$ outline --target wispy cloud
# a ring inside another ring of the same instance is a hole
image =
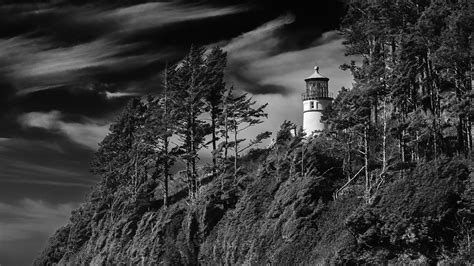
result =
[[[43,152],[46,151],[53,151],[60,154],[65,152],[59,144],[55,142],[36,140],[28,140],[17,138],[0,138],[0,149],[2,148],[7,151],[14,151],[18,152],[31,153],[32,150],[39,150]],[[0,158],[5,155],[6,154],[0,154]]]
[[[106,91],[105,94],[107,99],[110,99],[124,97],[131,97],[140,95],[139,93],[127,92],[112,92]]]
[[[336,31],[331,31],[323,34],[319,39],[315,40],[313,45],[308,48],[297,51],[284,52],[254,61],[250,63],[250,71],[260,78],[261,83],[280,84],[288,88],[293,93],[299,94],[303,92],[304,84],[304,78],[312,74],[314,66],[319,65],[321,73],[330,78],[330,92],[334,94],[343,86],[350,87],[352,83],[352,77],[350,73],[340,69],[340,65],[347,62],[353,58],[346,57],[344,53],[343,38]]]
[[[295,19],[292,15],[288,14],[266,23],[263,25],[249,32],[243,34],[231,40],[222,48],[230,53],[231,57],[237,57],[243,60],[256,60],[269,54],[275,51],[280,41],[276,33],[276,31],[286,25],[293,23]]]
[[[1,184],[2,183],[25,184],[32,185],[53,186],[66,188],[70,187],[75,188],[91,188],[95,185],[92,183],[87,184],[85,183],[73,182],[67,181],[69,182],[62,182],[50,180],[38,180],[24,179],[20,179],[14,178],[16,179],[4,179],[0,180]],[[2,176],[1,173],[0,176]]]
[[[59,177],[64,181],[63,185],[67,186],[71,183],[68,182],[72,180],[77,181],[81,181],[80,185],[87,186],[93,184],[89,178],[83,176],[83,174],[76,171],[59,166],[52,166],[42,165],[32,162],[26,162],[7,158],[4,156],[0,156],[0,165],[8,165],[8,168],[4,169],[0,172],[0,178],[2,182],[5,181],[16,182],[22,180],[34,180],[30,177],[37,176],[46,176],[50,178],[55,177]],[[41,181],[45,181],[42,178]],[[23,179],[28,178],[30,179]]]
[[[229,55],[229,59],[228,76],[231,83],[235,84],[244,90],[253,94],[280,94],[284,95],[288,93],[288,89],[278,84],[272,84],[263,82],[259,72],[252,68],[253,64],[261,60],[265,60],[278,51],[278,47],[280,40],[276,32],[284,26],[293,23],[295,18],[291,15],[286,15],[269,22],[249,32],[243,34],[233,39],[222,48],[227,51]]]
[[[303,80],[313,69],[314,65],[319,64],[326,75],[330,76],[332,82],[336,81],[336,86],[331,86],[334,93],[342,86],[351,86],[351,73],[343,72],[338,67],[349,59],[345,57],[342,42],[342,37],[335,31],[326,32],[314,40],[305,48],[293,51],[287,51],[281,48],[281,44],[286,41],[285,36],[281,36],[280,30],[293,23],[295,18],[290,15],[286,15],[269,22],[253,30],[231,40],[223,47],[229,53],[229,63],[228,80],[242,89],[256,95],[265,95],[272,94],[287,95],[301,92],[303,85]]]
[[[79,123],[70,123],[60,122],[59,126],[62,132],[63,132],[74,141],[95,150],[98,146],[98,143],[106,136],[109,131],[110,124],[100,125],[102,124],[88,123],[83,124]]]
[[[49,49],[35,50],[31,48],[18,47],[14,48],[18,51],[22,48],[26,52],[31,52],[27,60],[28,64],[18,64],[12,69],[22,77],[39,77],[66,73],[71,71],[94,67],[111,65],[117,62],[113,57],[117,55],[121,51],[126,52],[128,46],[119,46],[109,40],[103,39],[70,47]],[[27,41],[29,44],[31,41]]]
[[[26,198],[14,203],[8,203],[0,202],[0,243],[7,243],[12,240],[25,239],[29,238],[32,234],[39,233],[43,235],[50,235],[59,227],[66,224],[69,216],[72,210],[77,207],[77,204],[69,203],[57,204],[53,204],[40,200],[35,200]]]
[[[159,60],[165,61],[168,56],[174,56],[174,52],[163,48],[161,52],[153,51],[141,51],[142,46],[154,36],[149,36],[145,40],[132,37],[141,32],[152,29],[160,29],[179,22],[187,22],[238,13],[246,10],[244,6],[213,7],[200,4],[187,4],[172,2],[154,2],[106,10],[96,7],[89,6],[77,7],[69,7],[59,10],[54,7],[44,8],[33,13],[28,10],[22,15],[29,16],[33,19],[50,16],[58,18],[57,25],[51,25],[49,35],[43,35],[24,33],[11,38],[0,39],[0,72],[10,79],[21,95],[44,90],[53,89],[59,86],[69,86],[89,80],[93,80],[97,76],[105,75],[113,76],[124,71],[142,68]],[[163,45],[172,40],[162,40]],[[69,39],[78,39],[72,43]]]
[[[0,70],[14,83],[20,94],[25,94],[74,84],[78,83],[82,83],[82,79],[91,79],[96,73],[101,72],[98,68],[106,68],[112,71],[126,67],[129,68],[135,68],[146,65],[164,56],[163,54],[148,54],[129,56],[120,56],[120,54],[136,49],[137,44],[120,44],[116,41],[110,39],[104,38],[95,41],[68,47],[54,47],[45,40],[41,38],[33,39],[26,37],[17,37],[10,39],[0,39],[0,49],[2,52],[0,55],[0,62],[7,62],[2,65],[0,63]]]
[[[213,17],[229,15],[249,10],[243,6],[234,6],[217,8],[208,6],[184,4],[178,4],[171,2],[155,2],[136,5],[105,12],[99,16],[102,16],[119,21],[122,31],[136,31],[163,26],[167,24]]]
[[[47,113],[37,112],[33,112],[24,114],[19,117],[19,121],[23,126],[28,127],[40,128],[50,130],[57,131],[65,135],[75,142],[88,147],[94,150],[98,148],[98,143],[105,137],[109,130],[110,125],[89,120],[83,123],[69,122],[65,122],[61,120],[61,113],[58,111],[52,111]]]

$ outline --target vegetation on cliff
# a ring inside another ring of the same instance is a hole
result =
[[[473,263],[473,221],[474,215],[472,161],[472,53],[473,5],[467,1],[371,1],[355,0],[350,2],[343,26],[348,53],[362,57],[362,64],[349,64],[342,67],[354,73],[355,88],[342,90],[324,116],[330,129],[316,137],[305,137],[301,130],[296,135],[292,134],[295,124],[284,122],[272,146],[266,149],[251,148],[270,135],[265,132],[248,141],[239,138],[241,131],[260,123],[265,116],[264,106],[258,106],[246,95],[240,95],[223,82],[225,55],[218,47],[205,56],[204,50],[193,48],[182,63],[165,70],[162,94],[131,101],[102,143],[93,164],[93,170],[102,180],[82,206],[72,214],[70,224],[58,230],[36,264],[109,264],[132,263],[183,265],[207,264],[327,264],[392,263]],[[199,167],[199,156],[207,145],[212,158],[210,166]]]
[[[184,265],[197,264],[245,264],[260,265],[265,263],[291,265],[299,263],[328,263],[433,262],[472,262],[472,247],[470,243],[472,214],[472,196],[467,194],[473,183],[464,159],[458,158],[445,158],[421,164],[379,190],[373,201],[367,205],[364,199],[364,182],[358,182],[340,193],[335,201],[335,193],[345,181],[342,171],[342,157],[330,139],[319,137],[308,143],[285,133],[271,149],[255,150],[242,157],[241,178],[235,183],[232,171],[211,180],[203,180],[199,196],[192,202],[188,201],[187,188],[170,195],[170,207],[164,209],[161,191],[156,183],[145,181],[137,192],[123,190],[108,195],[96,189],[87,203],[74,213],[70,225],[59,230],[36,264],[41,265],[52,263],[104,263],[109,264],[132,263]],[[304,147],[308,170],[303,176],[298,168],[291,166]],[[223,188],[220,177],[225,180]]]

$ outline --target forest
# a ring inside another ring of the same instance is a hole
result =
[[[266,148],[258,145],[271,136],[271,132],[262,132],[248,140],[241,137],[243,132],[262,123],[267,116],[265,105],[259,106],[250,96],[225,83],[226,53],[220,48],[193,47],[179,63],[165,67],[161,92],[131,100],[100,145],[90,169],[101,180],[91,193],[86,203],[73,213],[70,224],[59,230],[35,264],[64,263],[162,263],[173,265],[258,264],[267,263],[281,265],[321,263],[325,264],[394,263],[451,263],[469,264],[473,262],[473,224],[474,212],[472,162],[474,109],[471,103],[474,96],[472,89],[474,9],[471,1],[406,0],[388,1],[351,0],[347,4],[347,11],[339,30],[345,38],[346,54],[358,56],[362,61],[345,63],[340,69],[353,73],[353,88],[342,88],[323,116],[329,128],[318,135],[306,136],[301,129],[292,134],[297,125],[287,120],[283,123],[272,145]],[[203,155],[211,158],[210,162],[203,162]]]
[[[382,1],[375,3],[371,1],[353,1],[343,22],[343,32],[346,38],[347,54],[362,56],[362,64],[358,66],[355,62],[341,66],[352,72],[355,80],[354,88],[348,90],[343,87],[327,115],[327,120],[332,126],[332,133],[339,142],[345,143],[345,171],[349,177],[360,168],[365,176],[366,193],[368,198],[384,182],[388,172],[398,171],[401,176],[408,169],[423,161],[435,160],[441,157],[469,156],[472,150],[472,126],[473,110],[471,102],[473,96],[472,87],[472,30],[473,26],[472,5],[469,1]],[[359,166],[354,165],[354,160],[359,160]]]
[[[92,173],[103,177],[103,187],[108,190],[127,189],[133,192],[149,179],[160,183],[164,197],[164,205],[168,207],[169,183],[173,180],[171,171],[177,160],[185,169],[177,172],[177,179],[186,183],[190,199],[195,199],[200,189],[201,177],[206,174],[216,175],[231,168],[236,180],[238,173],[238,162],[239,154],[270,137],[271,132],[264,132],[247,142],[239,137],[239,133],[262,122],[267,115],[264,111],[266,105],[255,106],[255,102],[246,94],[237,95],[232,87],[226,87],[224,81],[224,72],[226,61],[226,54],[219,48],[214,48],[205,56],[205,48],[191,48],[189,54],[178,65],[167,67],[163,76],[163,92],[157,96],[148,96],[143,99],[137,98],[131,101],[111,129],[111,133],[103,140],[92,164]],[[200,151],[208,148],[213,165],[200,166]]]

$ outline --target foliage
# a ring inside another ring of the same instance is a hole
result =
[[[82,238],[75,234],[51,240],[50,257],[41,258],[44,263],[58,261],[57,257],[74,264],[97,262],[155,264],[161,262],[180,264],[242,264],[246,262],[259,265],[268,262],[272,264],[306,264],[389,263],[440,262],[452,258],[452,262],[465,263],[470,260],[464,232],[458,222],[463,216],[468,223],[471,207],[469,170],[462,158],[441,158],[436,161],[424,162],[402,177],[389,179],[370,204],[366,204],[356,186],[335,201],[332,196],[345,179],[342,170],[343,153],[338,142],[329,136],[322,135],[306,141],[299,135],[286,134],[292,123],[283,123],[278,142],[268,149],[253,149],[239,159],[243,173],[239,183],[227,182],[223,188],[218,177],[202,184],[201,191],[193,204],[186,203],[187,189],[170,194],[170,206],[165,209],[161,200],[153,194],[157,185],[152,179],[144,183],[134,192],[122,189],[109,196],[98,190],[81,210],[73,214],[69,231],[83,232]],[[305,171],[290,167],[292,163],[300,164],[303,146],[305,150]],[[84,241],[79,250],[77,245],[68,242],[71,237],[74,243]],[[234,175],[223,172],[223,179],[231,179]],[[74,246],[75,252],[63,253],[66,247],[71,251]]]
[[[221,151],[225,149],[222,165],[227,165],[227,148],[234,148],[234,173],[237,173],[240,154],[260,143],[270,136],[271,132],[263,132],[247,142],[245,147],[238,146],[246,140],[238,137],[239,133],[248,128],[260,124],[267,115],[264,111],[265,105],[255,107],[255,102],[245,94],[236,95],[231,88],[227,89],[223,78],[226,61],[226,53],[216,47],[206,54],[204,48],[191,47],[187,56],[177,65],[166,68],[163,74],[162,92],[157,95],[133,99],[111,127],[111,131],[101,143],[92,163],[92,172],[103,178],[102,185],[109,194],[119,190],[129,190],[132,194],[137,192],[141,185],[151,179],[156,181],[160,186],[166,207],[168,204],[169,192],[173,182],[171,172],[175,165],[176,160],[180,160],[185,169],[181,172],[185,177],[191,200],[197,196],[200,184],[199,153],[212,142],[212,174],[217,175],[217,159],[222,157]],[[231,131],[234,137],[232,142],[229,137]],[[223,139],[220,143],[219,134]]]
[[[241,138],[241,131],[259,124],[266,118],[265,105],[259,106],[245,94],[238,94],[223,81],[227,54],[217,47],[206,54],[205,49],[193,47],[181,62],[165,70],[161,93],[142,99],[133,99],[111,127],[110,134],[103,140],[92,164],[92,171],[103,179],[85,204],[73,212],[70,224],[55,235],[39,264],[57,263],[60,259],[77,264],[281,264],[352,264],[472,262],[473,182],[465,159],[472,151],[472,54],[473,5],[467,1],[350,0],[342,26],[347,54],[361,56],[361,65],[353,62],[340,67],[353,73],[354,88],[342,89],[332,105],[325,110],[324,118],[331,128],[318,136],[308,137],[291,122],[285,120],[268,150],[254,148],[271,134],[265,131],[248,141]],[[198,166],[200,156],[211,143],[213,161],[211,171],[203,172]],[[185,190],[178,186],[179,176],[188,184]],[[173,176],[172,171],[180,166],[183,170]],[[228,150],[235,151],[231,159]]]
[[[132,183],[129,177],[132,176],[133,166],[130,162],[133,160],[134,150],[134,143],[137,130],[142,122],[142,115],[144,107],[138,98],[131,100],[117,120],[110,128],[110,132],[99,145],[99,148],[95,155],[94,159],[91,164],[91,171],[95,174],[104,177],[102,181],[105,187],[109,188],[113,191],[119,186],[127,186]]]
[[[374,247],[383,248],[388,251],[387,256],[379,259],[383,261],[397,254],[406,253],[415,256],[424,256],[432,260],[436,260],[456,250],[456,232],[461,233],[459,225],[456,221],[458,213],[462,207],[458,204],[464,187],[464,182],[468,178],[469,172],[464,160],[454,159],[442,159],[432,162],[420,164],[406,178],[389,184],[378,194],[374,202],[370,205],[360,207],[346,219],[346,225],[359,242],[358,256],[363,257],[362,253]]]
[[[471,75],[472,65],[472,30],[474,26],[473,5],[467,1],[418,1],[408,0],[394,1],[384,0],[380,1],[352,0],[347,3],[347,13],[343,20],[341,29],[345,37],[346,54],[360,56],[362,62],[358,65],[354,62],[340,66],[344,70],[350,70],[354,77],[354,85],[352,89],[342,89],[332,105],[325,112],[324,118],[330,126],[332,137],[341,142],[344,152],[344,171],[348,179],[356,181],[359,169],[363,170],[365,178],[365,201],[370,202],[389,176],[398,170],[402,174],[411,167],[425,160],[435,160],[442,156],[463,155],[467,157],[472,149],[472,89]]]
[[[47,247],[42,253],[40,257],[34,261],[33,265],[46,265],[56,263],[58,263],[65,254],[66,253],[67,243],[69,237],[69,233],[71,225],[66,225],[56,231],[54,235],[51,237]]]

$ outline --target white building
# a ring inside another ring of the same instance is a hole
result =
[[[314,134],[318,134],[326,128],[326,125],[321,121],[322,115],[322,111],[332,102],[333,98],[329,96],[328,88],[328,84],[329,78],[322,76],[319,72],[319,67],[315,66],[315,71],[312,75],[305,79],[306,85],[306,92],[302,94],[303,106],[303,129],[308,137]]]

